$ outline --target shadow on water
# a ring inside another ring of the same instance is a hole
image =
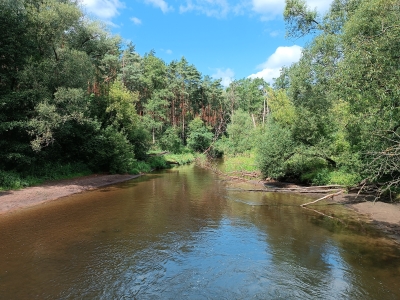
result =
[[[309,199],[293,194],[268,194],[240,192],[208,171],[194,166],[187,166],[142,177],[113,186],[76,195],[0,219],[0,299],[245,299],[400,299],[400,255],[398,249],[365,226],[359,230],[357,226],[332,221],[298,207]],[[343,218],[346,214],[338,207],[320,206]]]

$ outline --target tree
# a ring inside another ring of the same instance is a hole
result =
[[[236,106],[249,113],[252,119],[254,127],[257,127],[257,123],[262,120],[264,109],[264,90],[267,86],[267,83],[263,79],[259,78],[252,79],[246,78],[231,83],[227,92],[231,99],[231,105],[232,107]]]
[[[252,119],[249,113],[244,111],[240,108],[234,112],[234,113],[231,117],[231,122],[227,125],[227,129],[228,139],[225,143],[225,145],[222,150],[227,154],[235,154],[244,153],[247,151],[252,150],[255,144],[255,128],[254,130]]]
[[[322,27],[318,19],[318,15],[316,9],[312,10],[307,7],[306,1],[302,0],[285,0],[284,18],[287,28],[287,37],[301,37],[315,32]]]
[[[202,152],[206,150],[210,145],[213,138],[213,134],[210,131],[204,124],[204,123],[200,118],[196,117],[189,124],[189,132],[187,142],[188,147],[194,151],[198,152]]]
[[[349,108],[352,116],[347,127],[349,138],[352,147],[361,153],[366,166],[365,175],[372,181],[380,181],[385,183],[379,192],[389,191],[399,187],[400,169],[398,157],[400,118],[400,95],[398,85],[400,74],[398,66],[400,54],[400,47],[398,43],[400,36],[400,21],[398,17],[400,10],[398,1],[390,0],[375,0],[361,2],[357,9],[343,27],[343,50],[345,54],[340,64],[340,70],[337,74],[336,81],[337,92],[342,94],[344,99],[349,103]]]
[[[287,175],[288,169],[288,162],[295,153],[295,143],[292,138],[290,130],[284,128],[272,121],[269,121],[268,128],[261,137],[257,149],[257,161],[263,175],[270,178],[279,179]]]

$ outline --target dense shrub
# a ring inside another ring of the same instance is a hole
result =
[[[153,156],[148,159],[147,163],[150,165],[151,169],[164,169],[168,168],[168,164],[164,156]]]
[[[191,149],[196,152],[202,152],[206,150],[210,145],[212,141],[213,137],[213,135],[211,131],[205,126],[203,121],[200,118],[196,117],[196,118],[192,120],[189,124],[189,134],[187,140],[187,146]]]
[[[287,173],[287,165],[288,161],[294,154],[294,149],[295,145],[292,139],[290,131],[271,121],[268,123],[268,127],[260,138],[257,150],[257,163],[262,173],[265,177],[275,178],[275,179],[284,177]]]
[[[132,144],[130,144],[125,134],[116,130],[113,126],[108,126],[105,130],[101,130],[101,134],[94,136],[88,145],[90,147],[90,151],[92,155],[89,166],[95,171],[109,171],[112,173],[127,173],[134,168],[135,157],[134,156],[134,148]]]
[[[179,133],[176,127],[168,127],[165,131],[161,138],[159,139],[158,143],[161,149],[174,153],[179,153],[182,151],[182,147],[183,147],[181,138],[179,137]]]

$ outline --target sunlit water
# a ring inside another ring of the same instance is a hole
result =
[[[397,249],[364,226],[330,220],[298,206],[310,199],[295,195],[243,192],[209,172],[193,165],[146,176],[121,184],[69,197],[6,216],[0,217],[0,299],[400,299],[400,254]],[[340,208],[332,208],[335,214],[341,216]]]

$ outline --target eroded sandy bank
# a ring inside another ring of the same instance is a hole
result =
[[[74,194],[108,185],[110,185],[139,177],[141,175],[92,175],[71,179],[48,182],[38,186],[25,188],[21,190],[16,190],[0,192],[0,215],[12,212],[33,206]]]

